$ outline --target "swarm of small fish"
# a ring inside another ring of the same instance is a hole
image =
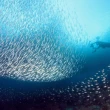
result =
[[[21,80],[36,81],[53,81],[60,80],[64,78],[70,77],[74,74],[78,73],[78,71],[82,68],[82,64],[84,61],[84,57],[81,44],[82,43],[81,41],[84,34],[83,31],[75,18],[72,22],[72,20],[72,18],[65,14],[66,12],[62,8],[59,1],[57,4],[57,0],[52,3],[51,3],[47,0],[45,2],[42,0],[38,2],[28,2],[24,0],[14,0],[16,1],[10,0],[3,0],[5,1],[0,1],[0,9],[1,13],[0,18],[0,29],[1,27],[0,34],[0,75],[2,76],[6,76],[12,78],[16,78]],[[74,16],[76,16],[75,13]],[[70,25],[69,23],[70,20]]]
[[[5,38],[1,36],[0,39],[0,75],[9,77],[16,78],[24,80],[37,81],[49,81],[53,80],[53,81],[68,77],[73,73],[75,73],[79,70],[76,69],[78,64],[77,58],[76,60],[72,55],[70,59],[68,55],[69,50],[64,53],[59,52],[64,48],[62,48],[57,46],[55,42],[56,41],[51,41],[54,39],[48,39],[48,36],[44,37],[43,40],[39,38],[36,37],[31,39],[30,37],[25,38],[22,36],[14,38],[10,38],[12,39],[5,37]]]
[[[23,91],[26,89],[24,88],[19,88],[19,90],[18,91],[14,90],[15,89],[11,87],[5,88],[0,88],[0,97],[3,102],[7,101],[7,102],[11,101],[14,102],[14,100],[19,100],[19,103],[24,103],[24,101],[27,102],[31,100],[33,104],[34,102],[36,106],[36,103],[42,103],[46,104],[50,103],[57,104],[69,104],[74,106],[78,106],[79,108],[83,106],[85,107],[93,105],[98,105],[102,106],[106,104],[110,104],[110,82],[109,77],[110,69],[110,65],[106,68],[96,72],[93,76],[87,78],[87,77],[81,81],[78,78],[78,82],[74,83],[75,82],[72,82],[66,86],[63,86],[63,84],[60,88],[54,87],[49,87],[37,89],[36,87],[33,91],[29,89],[27,91]],[[7,97],[6,99],[4,98]],[[5,95],[2,95],[3,94]]]

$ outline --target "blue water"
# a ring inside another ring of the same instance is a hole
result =
[[[61,0],[57,1],[45,0],[36,1],[34,0],[30,1],[22,0],[0,0],[0,63],[0,96],[2,100],[6,101],[6,99],[13,100],[17,100],[21,98],[23,93],[24,99],[26,101],[26,97],[31,99],[30,96],[35,97],[38,102],[37,98],[43,95],[45,97],[50,101],[46,96],[48,93],[48,97],[52,97],[51,94],[57,95],[54,98],[58,96],[61,89],[63,92],[58,100],[68,101],[67,99],[63,99],[65,95],[70,98],[71,101],[74,98],[69,97],[68,94],[72,94],[72,96],[78,97],[79,101],[81,96],[77,94],[81,91],[77,91],[77,85],[79,90],[83,91],[81,86],[83,81],[87,86],[90,78],[94,78],[93,81],[100,77],[97,81],[101,90],[97,90],[101,92],[104,90],[105,82],[108,88],[110,84],[110,72],[109,68],[110,62],[110,47],[97,49],[95,53],[92,47],[90,47],[91,44],[97,42],[97,37],[99,37],[99,41],[106,42],[110,43],[110,25],[109,21],[110,17],[110,12],[109,1],[100,0],[94,1],[96,0],[90,1],[86,0],[80,1],[65,0],[64,2]],[[94,93],[97,89],[96,82],[91,82],[90,86],[92,83],[95,89]],[[89,96],[90,95],[89,91],[92,91],[92,87],[88,87],[86,90]],[[103,93],[100,93],[105,99],[109,96],[109,92],[106,97]],[[83,98],[87,98],[87,96],[82,94]],[[106,80],[103,84],[103,80],[106,76]],[[12,66],[7,66],[11,63],[8,62],[12,62]],[[74,87],[75,92],[71,91]],[[10,96],[11,92],[13,94],[11,98]],[[96,72],[98,74],[95,78]],[[100,76],[104,73],[104,76]],[[93,101],[91,97],[90,101]],[[6,91],[10,91],[9,93]],[[79,103],[78,101],[75,102]],[[85,88],[85,86],[82,87]],[[98,100],[98,98],[95,99]]]

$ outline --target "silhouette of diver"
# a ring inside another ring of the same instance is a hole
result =
[[[97,41],[93,43],[89,46],[91,47],[95,50],[92,52],[96,52],[97,49],[102,48],[110,48],[110,43],[108,42]]]

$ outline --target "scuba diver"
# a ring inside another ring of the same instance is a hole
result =
[[[92,52],[96,52],[97,49],[102,48],[110,48],[110,42],[105,42],[97,40],[97,41],[91,44],[90,47],[91,47],[95,50]]]
[[[95,53],[97,49],[102,48],[110,48],[110,43],[108,42],[97,41],[97,42],[91,44],[90,47],[92,47],[94,50]]]

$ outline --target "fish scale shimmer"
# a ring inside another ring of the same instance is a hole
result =
[[[59,80],[70,77],[79,72],[81,69],[85,60],[84,59],[83,49],[82,44],[83,46],[85,41],[82,40],[82,37],[86,39],[87,36],[85,36],[83,31],[79,23],[78,23],[76,15],[69,15],[68,9],[67,11],[66,9],[67,7],[64,8],[62,2],[56,0],[53,2],[49,0],[43,1],[44,0],[38,1],[33,1],[35,0],[30,1],[22,0],[3,0],[5,1],[0,1],[0,13],[1,11],[0,20],[0,74],[1,76],[5,76],[22,80],[43,82],[44,81],[54,81]]]

